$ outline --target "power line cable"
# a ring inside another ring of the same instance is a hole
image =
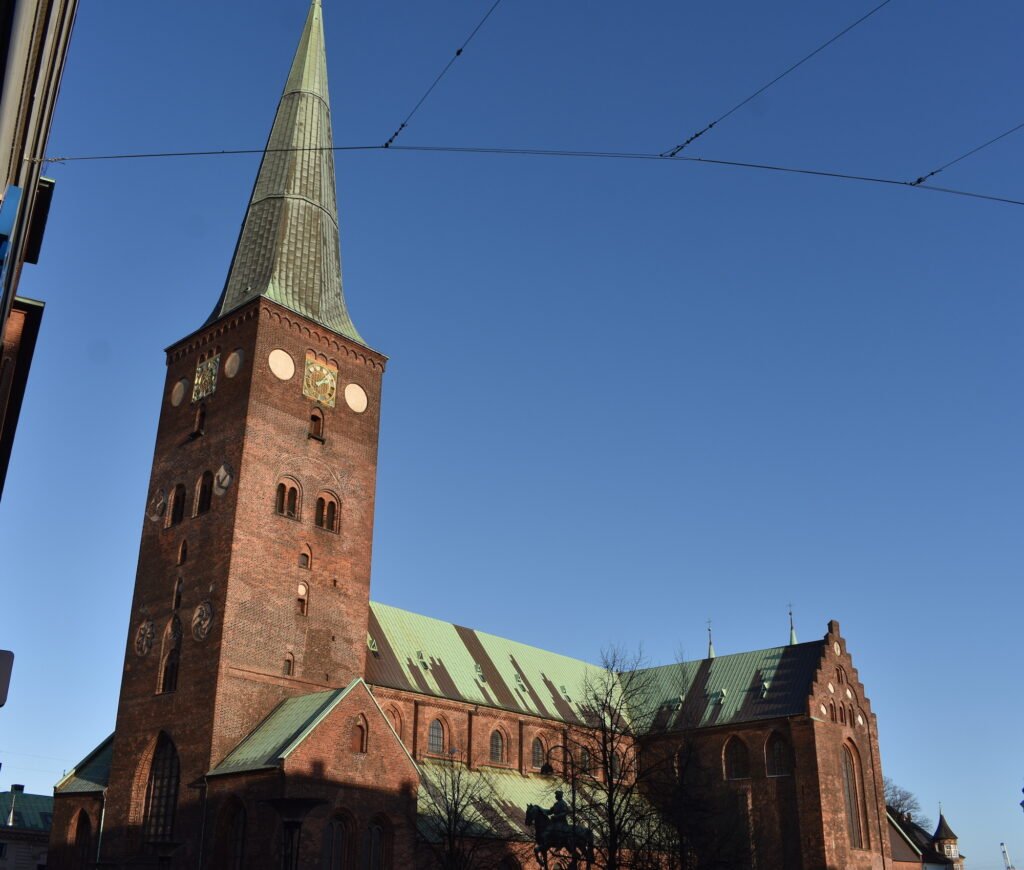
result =
[[[912,186],[919,186],[925,181],[957,163],[979,152],[985,148],[1021,129],[1024,128],[1024,121],[1014,127],[1004,132],[935,169],[911,182]]]
[[[684,141],[668,151],[662,152],[661,156],[668,157],[675,157],[691,143],[709,131],[722,121],[764,92],[852,30],[886,6],[892,0],[884,0],[881,3],[839,32],[763,86],[735,105],[726,112],[689,137]]]
[[[384,148],[390,147],[407,126],[412,117],[416,113],[449,70],[483,26],[501,2],[501,0],[496,0],[487,12],[440,72],[426,91],[391,136],[384,144]]]
[[[351,146],[270,149],[270,151],[312,151],[329,150],[337,152],[378,151],[384,150],[429,153],[472,154],[658,161],[695,163],[860,182],[932,191],[1016,205],[1024,205],[1024,200],[921,184],[898,179],[825,170],[694,156],[670,157],[663,154],[644,152],[465,146],[448,146],[357,145]],[[264,153],[262,149],[227,149],[184,152],[163,152],[73,156],[43,158],[44,163],[62,163],[76,161],[120,160],[179,157],[239,155]]]

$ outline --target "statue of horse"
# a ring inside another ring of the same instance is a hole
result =
[[[581,860],[585,863],[585,867],[590,870],[595,859],[593,834],[588,828],[579,825],[563,827],[551,825],[547,810],[540,806],[529,804],[526,811],[526,823],[535,829],[535,844],[534,853],[540,867],[544,870],[548,869],[547,852],[552,849],[563,849],[569,853],[570,868],[579,868]]]

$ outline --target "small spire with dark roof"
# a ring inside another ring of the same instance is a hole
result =
[[[707,659],[715,659],[715,652],[712,639],[712,624],[710,618],[707,623],[708,641],[708,650]]]
[[[795,629],[792,605],[790,603],[789,608],[789,625],[790,629],[789,636],[789,645],[795,645],[798,643]]]
[[[343,296],[331,122],[321,1],[312,0],[305,24],[282,95],[221,298],[211,316],[212,321],[259,296],[266,297],[350,339],[364,343],[352,321]]]
[[[935,832],[932,839],[936,842],[946,840],[958,840],[957,835],[952,831],[940,809],[939,821]]]

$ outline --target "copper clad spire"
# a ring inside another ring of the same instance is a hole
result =
[[[313,0],[283,92],[223,292],[211,319],[216,319],[256,297],[264,296],[353,340],[364,343],[350,318],[343,295],[331,123],[321,3]]]

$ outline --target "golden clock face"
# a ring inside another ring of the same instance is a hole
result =
[[[198,363],[195,374],[192,396],[192,402],[194,403],[212,394],[216,390],[217,376],[220,359],[220,354]]]
[[[337,373],[323,364],[307,358],[305,366],[305,373],[303,381],[303,394],[329,407],[335,407],[337,388]]]

